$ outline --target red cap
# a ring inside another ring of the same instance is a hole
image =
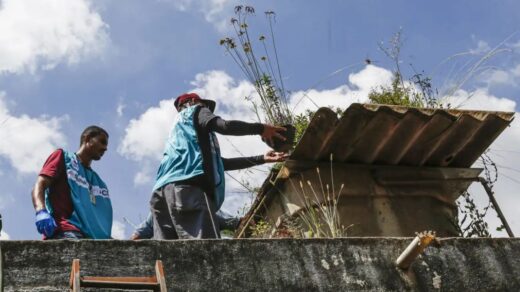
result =
[[[199,95],[195,93],[184,93],[176,98],[174,104],[177,110],[179,111],[179,107],[189,100],[199,101],[203,103],[213,112],[215,108],[216,104],[214,100],[201,99]]]

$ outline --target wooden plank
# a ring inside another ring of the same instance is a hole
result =
[[[160,289],[161,292],[167,292],[166,282],[165,279],[162,261],[157,259],[155,267],[156,274],[156,278],[159,285]]]
[[[155,290],[160,287],[158,283],[140,282],[133,282],[111,281],[105,281],[87,280],[89,281],[81,280],[81,286],[87,288],[103,288],[126,289],[137,289],[135,290],[144,289],[149,289]]]
[[[93,276],[80,276],[80,259],[74,259],[72,265],[70,277],[70,287],[72,292],[80,292],[81,287],[98,288],[106,288],[127,289],[142,290],[144,289],[165,292],[166,288],[163,269],[161,261],[156,261],[156,265],[155,268],[157,276],[143,277],[107,277],[103,276],[99,277]]]
[[[98,277],[88,276],[84,276],[82,277],[81,278],[82,282],[114,282],[138,283],[157,283],[157,280],[155,276],[151,277]]]
[[[72,263],[70,278],[69,282],[71,291],[74,292],[79,292],[80,290],[80,282],[81,284],[80,277],[80,260],[78,259],[74,259]]]

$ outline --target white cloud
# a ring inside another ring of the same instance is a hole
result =
[[[147,159],[143,161],[142,160],[139,171],[135,174],[134,179],[134,185],[138,186],[139,185],[147,185],[151,183],[152,183],[155,178],[154,174],[156,173],[158,165],[159,165],[158,161],[151,159]],[[163,139],[166,140],[166,138]]]
[[[154,160],[158,160],[162,155],[164,148],[164,144],[168,135],[177,113],[173,104],[173,99],[161,101],[158,107],[151,107],[138,118],[130,121],[125,131],[125,135],[121,143],[118,148],[118,152],[126,158],[136,161],[141,161],[149,159]]]
[[[477,47],[473,49],[469,49],[471,50],[469,52],[476,55],[489,52],[491,49],[491,48],[487,42],[482,40],[479,40],[477,43]]]
[[[11,115],[8,110],[5,101],[5,93],[0,91],[0,157],[7,159],[10,163],[12,167],[22,174],[35,173],[40,169],[48,155],[58,147],[64,147],[66,144],[65,136],[60,132],[60,124],[67,120],[69,117],[53,117],[43,116],[35,118],[26,115],[16,116]]]
[[[222,71],[208,71],[208,72],[197,74],[194,81],[190,83],[195,87],[189,91],[197,92],[203,98],[215,100],[217,104],[216,111],[218,114],[224,118],[239,118],[246,121],[252,121],[256,118],[252,117],[252,105],[245,99],[256,95],[254,87],[249,82],[245,81],[236,82],[235,80],[226,73]]]
[[[107,26],[102,20],[100,15],[92,9],[90,0],[2,0],[0,14],[0,72],[21,73],[25,71],[33,72],[39,69],[48,70],[63,62],[70,64],[76,63],[85,57],[99,54],[108,42]]]
[[[484,76],[484,77],[486,81],[489,85],[514,85],[514,79],[511,77],[515,76],[513,75],[508,72],[504,70],[494,70]]]
[[[124,113],[124,108],[125,110],[126,106],[123,102],[124,101],[120,100],[117,105],[116,110],[116,112],[118,117],[122,117]]]
[[[485,88],[479,88],[472,92],[469,92],[461,89],[456,91],[454,95],[449,97],[444,97],[445,103],[450,103],[452,107],[456,108],[465,109],[481,110],[496,111],[515,111],[516,103],[515,101],[507,98],[503,98],[497,97],[489,93],[489,90]]]
[[[126,226],[121,222],[114,220],[112,226],[111,234],[113,239],[126,239]]]
[[[235,0],[158,0],[164,2],[169,2],[173,3],[176,8],[180,11],[191,11],[193,10],[199,13],[203,14],[206,21],[213,24],[217,30],[222,32],[229,29],[229,16],[233,11],[233,7],[239,3]]]
[[[520,64],[512,67],[508,69],[490,70],[483,73],[478,79],[482,81],[489,86],[504,86],[502,85],[516,86],[520,85]]]
[[[0,233],[0,240],[10,240],[10,238],[9,234],[2,230]]]
[[[332,106],[344,108],[355,102],[366,102],[370,91],[374,88],[391,84],[392,76],[392,71],[372,65],[368,65],[359,72],[349,74],[348,79],[349,84],[342,85],[336,88],[321,90],[321,91],[312,89],[305,91],[300,91],[296,92],[291,95],[291,108],[295,108],[295,113],[305,112],[306,109],[316,110],[317,107]]]

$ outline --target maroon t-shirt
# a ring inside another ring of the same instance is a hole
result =
[[[53,210],[53,216],[58,227],[55,232],[70,231],[80,231],[77,227],[73,225],[68,221],[72,214],[74,209],[72,204],[70,192],[65,166],[64,154],[62,149],[58,149],[51,154],[47,159],[42,168],[39,175],[45,176],[52,179],[52,183],[48,190],[48,197]]]

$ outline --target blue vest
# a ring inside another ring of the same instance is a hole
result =
[[[107,186],[101,179],[96,172],[91,169],[85,168],[80,162],[75,153],[63,151],[64,155],[66,171],[73,208],[73,212],[68,221],[78,228],[85,235],[89,238],[96,239],[111,239],[112,217],[112,207]],[[49,207],[49,200],[46,192],[46,202]]]
[[[194,120],[194,116],[199,105],[195,105],[184,109],[179,113],[167,140],[162,160],[157,173],[156,182],[153,189],[156,190],[169,183],[188,179],[204,173],[203,162],[203,158],[198,141]],[[215,195],[217,210],[219,209],[224,201],[225,193],[225,184],[224,169],[221,157],[218,141],[215,133],[210,132],[210,141],[211,155],[213,162],[214,183],[216,188]]]

